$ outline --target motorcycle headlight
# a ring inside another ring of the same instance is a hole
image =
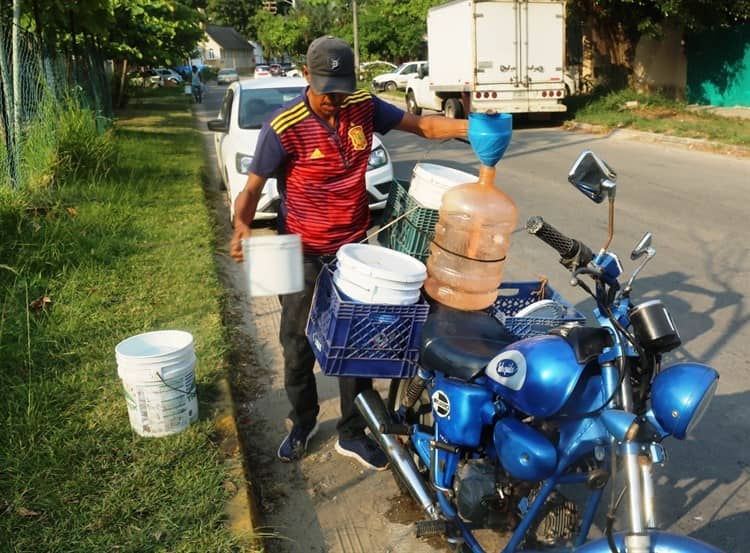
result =
[[[715,393],[718,383],[719,376],[716,370],[708,366],[695,363],[679,363],[663,370],[654,379],[651,391],[651,409],[658,423],[664,431],[678,439],[683,439],[693,430],[703,417]]]
[[[386,151],[382,146],[378,146],[378,147],[371,151],[368,161],[367,171],[386,165],[388,161],[388,156]]]
[[[238,152],[236,155],[236,169],[238,173],[247,175],[249,172],[249,168],[254,156]]]

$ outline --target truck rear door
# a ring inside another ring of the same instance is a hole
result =
[[[474,2],[475,16],[476,66],[477,70],[476,79],[476,85],[503,85],[504,89],[515,86],[519,82],[521,61],[519,57],[519,50],[517,40],[519,34],[519,5],[516,0],[509,0],[496,2]]]
[[[522,40],[521,57],[524,70],[522,78],[532,90],[543,83],[545,88],[549,88],[550,83],[556,83],[563,87],[564,41],[564,4],[560,1],[538,1],[526,2],[521,5],[521,22]]]

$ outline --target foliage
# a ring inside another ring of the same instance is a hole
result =
[[[254,40],[257,35],[257,29],[255,17],[256,13],[261,11],[262,4],[262,0],[208,0],[206,7],[206,14],[209,21],[214,24],[228,26],[233,28],[245,36]]]
[[[618,66],[626,73],[632,72],[632,61],[637,43],[641,36],[656,38],[661,37],[667,25],[688,31],[694,31],[731,26],[750,20],[750,0],[728,0],[716,3],[710,0],[572,0],[568,5],[568,21],[580,23],[585,38],[596,47],[599,52],[607,56],[611,64]]]

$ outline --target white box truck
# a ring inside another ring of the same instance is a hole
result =
[[[409,80],[405,93],[407,110],[418,115],[424,109],[444,111],[446,116],[460,118],[470,112],[485,112],[489,110],[508,113],[563,112],[567,109],[561,101],[566,94],[565,59],[565,2],[561,0],[456,0],[429,9],[427,17],[428,66]],[[572,89],[572,80],[567,86]]]

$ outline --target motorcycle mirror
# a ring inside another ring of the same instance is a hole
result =
[[[651,245],[652,239],[652,233],[646,232],[637,244],[632,251],[630,255],[631,260],[635,260],[647,253]]]
[[[616,173],[600,158],[593,151],[585,150],[579,157],[570,169],[567,180],[589,198],[596,203],[601,203],[605,197],[614,198],[616,187]]]

